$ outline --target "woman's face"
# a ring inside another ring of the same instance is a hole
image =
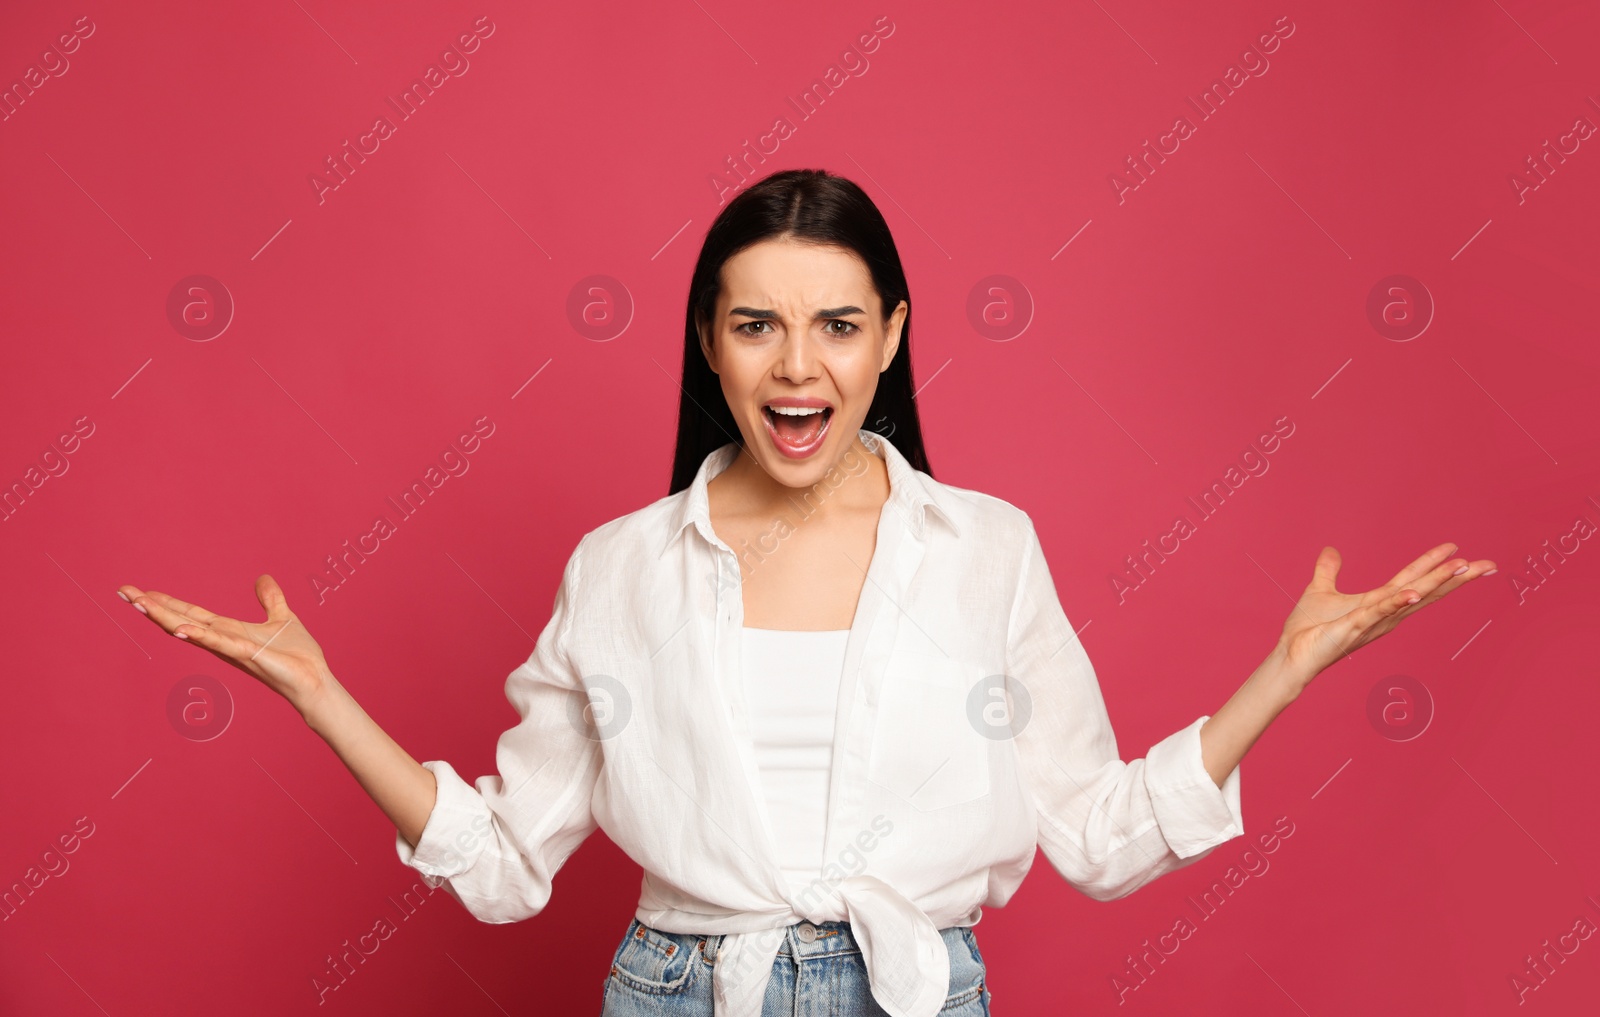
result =
[[[771,239],[751,246],[723,263],[720,292],[711,321],[700,325],[701,345],[739,427],[745,448],[775,481],[791,488],[814,486],[857,440],[882,372],[894,356],[908,307],[902,299],[885,324],[881,304],[866,266],[851,250]]]

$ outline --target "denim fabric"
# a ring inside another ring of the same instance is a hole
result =
[[[640,923],[632,919],[604,984],[601,1017],[713,1017],[712,976],[722,936],[663,932]],[[888,1017],[872,997],[862,955],[847,922],[801,923],[789,926],[778,951],[763,1004],[762,1017]],[[986,969],[971,926],[957,926],[940,930],[950,956],[950,982],[946,1004],[939,1013],[948,1017],[989,1017],[991,994],[986,984]]]

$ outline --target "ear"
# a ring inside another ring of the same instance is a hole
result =
[[[884,351],[880,368],[880,373],[886,370],[894,358],[899,346],[903,324],[909,312],[908,304],[905,300],[901,300],[886,324]]]
[[[697,318],[696,323],[700,349],[710,368],[714,374],[718,373],[715,361],[713,343],[709,334],[709,325],[703,321]]]

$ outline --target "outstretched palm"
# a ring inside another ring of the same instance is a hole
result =
[[[256,582],[256,596],[267,613],[266,621],[254,623],[226,617],[158,591],[144,592],[130,585],[119,586],[119,592],[145,611],[150,619],[171,634],[185,638],[262,682],[298,707],[322,686],[329,676],[321,647],[288,606],[283,592],[270,575],[261,575]]]
[[[1324,547],[1316,562],[1314,574],[1284,626],[1280,642],[1290,662],[1304,674],[1313,675],[1395,628],[1400,621],[1495,567],[1491,560],[1470,561],[1453,555],[1458,545],[1446,542],[1430,550],[1399,571],[1387,584],[1364,593],[1340,593],[1334,584],[1343,559],[1334,547]]]

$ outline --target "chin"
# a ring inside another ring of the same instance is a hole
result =
[[[830,464],[822,459],[820,453],[803,463],[797,463],[785,459],[777,472],[773,473],[775,478],[787,486],[797,489],[810,489],[823,482],[830,472]],[[780,461],[784,457],[776,456]]]
[[[839,458],[847,452],[854,439],[855,431],[850,431],[850,441],[845,441],[842,435],[830,435],[818,450],[803,459],[789,458],[770,446],[764,450],[760,460],[774,479],[788,487],[799,489],[810,489],[834,476],[833,484],[840,483],[845,474],[858,475],[860,471],[847,463],[840,463]]]

